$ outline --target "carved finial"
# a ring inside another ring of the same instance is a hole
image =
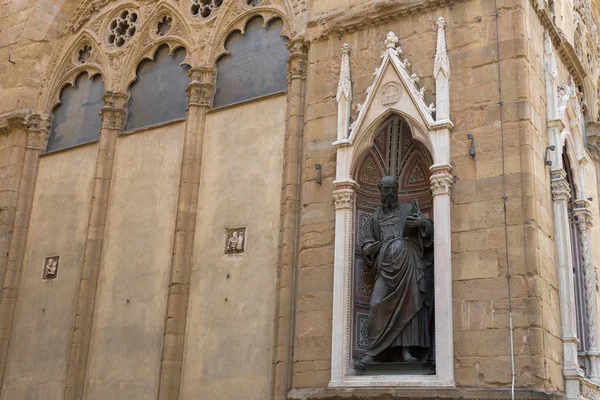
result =
[[[390,31],[387,35],[385,42],[386,48],[389,49],[393,49],[395,50],[397,48],[398,38],[394,33]]]
[[[412,82],[416,84],[417,83],[421,80],[419,78],[414,72],[411,76],[411,78]]]
[[[440,71],[444,73],[445,76],[449,76],[450,72],[450,65],[448,56],[447,52],[447,48],[445,30],[446,22],[443,17],[439,17],[437,21],[438,28],[436,53],[434,67],[434,77],[438,75]]]
[[[342,50],[340,76],[339,80],[337,93],[336,98],[338,103],[343,95],[347,101],[352,101],[352,92],[351,87],[352,85],[350,77],[350,63],[349,56],[350,48],[348,44],[342,44]]]

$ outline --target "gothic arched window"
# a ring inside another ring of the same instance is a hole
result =
[[[125,130],[138,129],[183,118],[185,118],[187,106],[187,98],[186,91],[189,81],[186,71],[190,68],[182,64],[186,57],[186,50],[181,47],[170,54],[169,47],[165,45],[158,49],[153,60],[144,60],[137,69],[137,78],[130,88],[130,96],[128,108],[128,115]]]
[[[281,36],[283,25],[282,20],[278,19],[271,21],[267,26],[263,26],[263,21],[260,16],[252,19],[247,23],[244,34],[237,32],[232,33],[227,39],[225,46],[229,54],[222,57],[217,61],[217,84],[213,107],[219,107],[248,100],[262,96],[287,90],[287,60],[289,53],[286,47],[287,38]]]
[[[46,151],[47,153],[95,141],[99,139],[101,127],[101,118],[99,114],[103,106],[102,96],[104,95],[104,83],[100,74],[89,77],[86,72],[77,77],[74,85],[63,88],[60,95],[60,104],[53,109],[53,121]]]

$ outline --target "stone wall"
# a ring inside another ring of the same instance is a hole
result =
[[[85,399],[125,398],[142,400],[156,396],[163,341],[170,262],[172,251],[179,178],[182,152],[184,123],[179,123],[158,128],[148,129],[118,138],[107,217],[92,333]]]
[[[451,155],[456,181],[452,188],[452,252],[455,379],[457,386],[469,388],[508,388],[511,384],[507,272],[509,265],[515,346],[517,388],[563,392],[561,324],[549,169],[545,164],[547,135],[543,50],[544,28],[530,0],[497,0],[499,40],[497,44],[495,1],[428,1],[319,0],[291,2],[298,21],[309,20],[304,36],[309,47],[300,171],[301,191],[296,270],[291,272],[295,286],[291,387],[300,399],[305,388],[326,388],[330,378],[335,214],[332,195],[336,164],[337,99],[341,43],[349,43],[355,104],[364,102],[388,32],[394,30],[413,72],[419,76],[427,104],[434,101],[435,82],[432,77],[438,16],[444,16],[451,67]],[[249,399],[269,399],[272,383],[273,333],[276,310],[281,177],[288,95],[211,112],[207,115],[197,218],[195,235],[180,398]],[[118,138],[101,263],[84,398],[125,397],[136,399],[153,398],[158,389],[179,184],[184,124],[176,123]],[[2,399],[63,398],[90,201],[97,145],[93,144],[41,157],[13,327],[3,319],[0,331],[13,330]],[[0,6],[0,60],[0,80],[0,112],[44,108],[41,100],[51,79],[50,54],[59,48],[59,31],[81,1],[6,2]],[[4,281],[27,143],[24,126],[0,136],[0,282]],[[247,226],[247,253],[225,257],[224,229]],[[596,223],[600,220],[596,167],[592,161],[582,168]],[[43,257],[61,255],[58,281],[41,281]],[[571,2],[559,1],[558,25],[569,39],[573,37]],[[600,265],[600,230],[592,231],[594,265]],[[558,66],[559,76],[567,78],[570,69],[562,56]],[[475,137],[476,158],[469,155],[469,133]],[[93,12],[99,12],[121,3],[104,1]],[[317,184],[315,165],[320,163],[323,182]],[[296,244],[282,242],[283,254]],[[503,104],[499,105],[499,75]],[[506,231],[503,196],[506,200]]]
[[[187,324],[181,399],[196,399],[200,393],[207,398],[240,399],[264,399],[269,397],[273,340],[278,235],[279,231],[279,193],[281,185],[282,154],[285,122],[286,96],[279,96],[269,99],[220,110],[208,115],[203,155],[203,169],[200,183],[199,204],[191,277],[189,312]],[[243,254],[225,255],[225,229],[246,227],[245,250]],[[240,125],[232,126],[231,121],[240,121]]]
[[[425,12],[337,37],[331,36],[312,44],[310,49],[304,148],[301,232],[298,270],[295,357],[293,388],[325,387],[329,380],[330,354],[334,210],[330,199],[334,176],[335,150],[329,146],[335,139],[337,118],[335,97],[341,44],[348,43],[351,48],[351,67],[356,104],[364,101],[366,88],[372,83],[372,72],[379,64],[379,55],[386,33],[391,30],[398,34],[404,54],[426,90],[426,101],[435,87],[432,77],[437,16],[443,16],[447,22],[448,52],[451,58],[451,118],[455,125],[452,135],[451,157],[457,181],[452,190],[452,258],[454,282],[455,378],[459,386],[508,386],[511,382],[503,199],[500,116],[496,54],[496,24],[494,2],[465,2],[434,12]],[[508,245],[515,330],[517,386],[556,391],[562,390],[560,326],[556,312],[558,307],[556,275],[553,271],[552,230],[548,172],[543,164],[544,136],[533,128],[543,120],[533,106],[544,92],[544,87],[532,86],[532,71],[544,66],[531,50],[541,48],[541,34],[537,41],[526,39],[526,24],[540,23],[527,19],[532,12],[528,1],[501,1],[499,21],[504,134]],[[315,183],[314,163],[323,164],[324,183],[320,186]],[[469,156],[467,133],[474,134],[477,154],[475,159]]]
[[[68,351],[74,323],[75,303],[80,275],[80,266],[83,258],[85,233],[87,224],[97,146],[92,144],[68,152],[52,154],[40,158],[39,171],[31,214],[31,228],[29,232],[23,264],[23,271],[15,315],[12,339],[10,343],[8,365],[2,393],[2,399],[57,399],[63,397],[67,370]],[[44,257],[60,255],[58,279],[42,281]]]

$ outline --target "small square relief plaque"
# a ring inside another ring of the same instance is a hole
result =
[[[43,280],[49,280],[56,279],[58,274],[59,262],[59,256],[54,256],[50,257],[46,257],[44,261],[43,274]]]
[[[226,229],[225,242],[225,254],[228,255],[242,254],[245,250],[246,240],[246,227]]]

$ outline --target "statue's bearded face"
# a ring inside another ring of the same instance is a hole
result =
[[[380,189],[381,196],[383,208],[388,210],[394,208],[398,203],[398,187],[395,185],[382,185]]]

